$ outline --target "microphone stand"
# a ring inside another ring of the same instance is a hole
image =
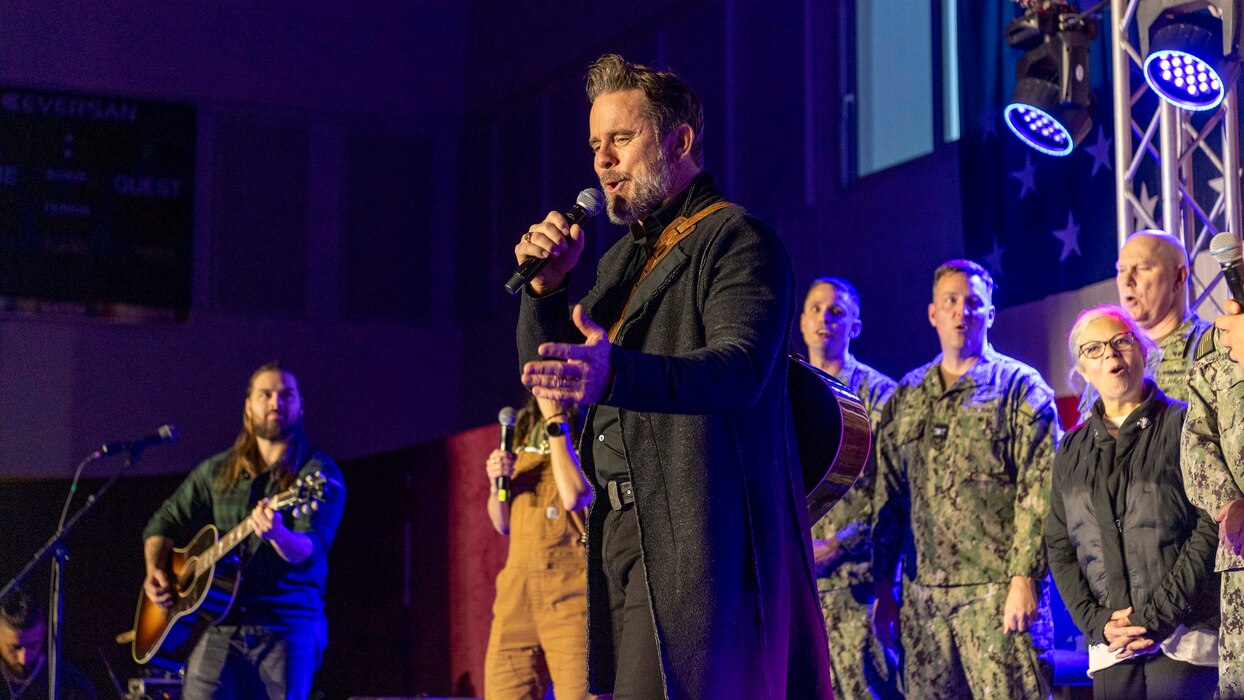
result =
[[[68,535],[80,521],[96,504],[101,497],[114,485],[116,481],[136,463],[141,453],[141,447],[132,448],[125,462],[99,490],[87,498],[85,504],[37,550],[28,562],[0,591],[0,599],[16,588],[49,553],[53,553],[51,568],[50,597],[48,608],[48,642],[47,657],[49,700],[58,700],[60,694],[61,646],[64,595],[62,582],[65,562],[70,560],[64,542]],[[104,454],[97,452],[87,458],[87,463],[101,458]]]

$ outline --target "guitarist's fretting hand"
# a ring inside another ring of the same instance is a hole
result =
[[[269,505],[269,499],[264,499],[257,504],[253,510],[250,517],[255,534],[266,540],[281,540],[280,530],[289,531],[284,525],[283,518],[277,517],[276,513]]]
[[[292,531],[285,526],[283,518],[270,507],[268,498],[258,503],[252,511],[250,518],[255,534],[272,544],[278,555],[288,562],[297,565],[306,560],[312,554],[312,542],[305,534]]]

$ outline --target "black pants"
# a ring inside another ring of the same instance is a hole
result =
[[[1207,700],[1213,697],[1217,686],[1218,672],[1217,667],[1203,667],[1171,659],[1159,651],[1097,671],[1093,677],[1093,694],[1095,700],[1125,699],[1130,700]]]
[[[613,700],[659,700],[665,697],[655,630],[649,599],[645,571],[641,556],[637,517],[633,508],[622,511],[611,511],[606,517],[602,535],[603,567],[609,583],[608,591],[613,637],[615,672]]]

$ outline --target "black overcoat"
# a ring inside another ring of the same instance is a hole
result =
[[[804,489],[792,437],[791,412],[786,386],[788,333],[796,305],[790,258],[777,235],[736,205],[707,216],[637,287],[611,353],[613,381],[602,403],[619,408],[622,439],[634,488],[642,551],[668,698],[831,698],[826,639],[813,576]],[[589,688],[603,694],[613,689],[612,639],[606,583],[601,564],[601,529],[609,504],[603,493],[593,500],[588,519]],[[646,253],[645,247],[626,235],[599,260],[596,285],[581,302],[595,323],[609,329],[619,317]],[[569,298],[564,290],[538,298],[524,293],[518,328],[519,359],[534,361],[541,341],[583,342],[568,315]],[[702,174],[692,184],[682,213],[688,216],[723,197],[710,176]],[[584,470],[595,482],[591,445],[580,446]]]

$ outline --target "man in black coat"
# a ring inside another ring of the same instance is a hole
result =
[[[594,288],[568,316],[567,278],[583,251],[583,232],[555,211],[530,229],[515,249],[519,262],[535,256],[551,259],[523,296],[518,331],[524,383],[538,396],[592,406],[587,417],[582,463],[598,489],[588,519],[589,690],[616,698],[831,698],[826,642],[812,569],[805,495],[793,445],[785,353],[795,305],[792,268],[784,246],[773,232],[724,198],[702,166],[703,114],[697,97],[678,77],[606,54],[589,69],[590,143],[612,222],[629,226],[629,232],[601,258]]]

